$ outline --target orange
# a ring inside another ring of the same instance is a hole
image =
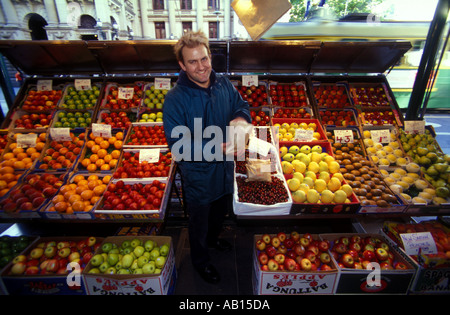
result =
[[[99,143],[101,144],[99,144],[102,149],[106,149],[110,146],[110,142],[106,141],[108,140],[104,140]]]
[[[93,206],[91,205],[86,205],[84,209],[84,212],[88,212],[92,210]]]
[[[30,157],[33,161],[40,157],[40,153],[38,152],[34,152],[36,153],[33,153]]]
[[[114,145],[115,149],[121,149],[123,144],[124,143],[120,140],[118,140],[114,142]]]
[[[96,154],[92,154],[89,159],[90,159],[91,163],[95,163],[99,158],[100,157]]]
[[[73,214],[73,210],[72,206],[69,205],[66,210],[66,213],[69,214]]]
[[[7,188],[8,183],[6,181],[2,180],[0,180],[0,190],[2,190],[6,188]]]
[[[86,146],[90,149],[95,145],[95,142],[92,140],[90,140],[86,142]]]
[[[23,152],[22,153],[18,153],[16,156],[17,159],[21,161],[22,159],[23,161],[23,159],[28,157],[27,153]]]
[[[118,159],[119,158],[121,153],[120,150],[113,150],[111,153],[111,157],[114,159]]]
[[[52,203],[56,205],[59,202],[64,201],[64,196],[59,194],[57,195],[55,195],[52,199]]]
[[[10,182],[16,180],[16,176],[15,175],[11,173],[6,173],[8,174],[3,174],[2,179],[7,182],[9,183]]]
[[[65,193],[71,189],[69,185],[70,184],[66,184],[66,185],[61,186],[59,194],[64,195]]]
[[[98,150],[99,150],[101,149],[99,145],[97,144],[95,144],[91,149],[92,153],[94,153],[94,154],[98,152]]]
[[[9,160],[15,157],[14,153],[10,152],[8,152],[3,155],[3,160]]]
[[[90,200],[90,203],[93,205],[98,202],[98,201],[101,197],[102,196],[98,196],[94,195]]]
[[[13,165],[14,168],[17,169],[24,169],[26,164],[22,161],[24,160],[20,161],[15,161]]]
[[[65,192],[64,195],[63,194],[65,200],[67,201],[69,200],[71,196],[75,194],[75,190],[69,190]]]
[[[2,167],[0,170],[0,173],[3,174],[12,174],[14,172],[14,168],[9,166],[4,166],[6,167]]]
[[[115,136],[118,140],[123,140],[123,132],[117,132]]]
[[[83,179],[78,182],[79,187],[80,185],[87,186],[88,185],[88,181],[83,177]]]
[[[78,185],[78,186],[75,190],[76,193],[81,195],[82,192],[89,189],[87,185]]]
[[[22,148],[17,147],[12,150],[12,151],[15,156],[17,156],[17,154],[22,153],[24,153],[24,149]]]
[[[96,144],[100,144],[103,140],[104,141],[103,137],[95,137],[95,139],[94,140]]]
[[[100,166],[100,170],[105,171],[107,171],[111,169],[110,165],[108,164],[104,164]]]
[[[84,176],[82,174],[78,174],[73,178],[73,182],[79,184],[80,181],[83,180],[84,180]]]
[[[104,159],[105,163],[107,163],[107,164],[113,159],[111,155],[110,154],[106,154],[108,155],[105,155],[103,159]]]
[[[16,180],[12,180],[14,181],[10,181],[8,184],[8,187],[9,189],[16,185],[18,181]]]
[[[105,162],[103,159],[98,159],[95,164],[97,164],[95,165],[99,168],[106,163]]]
[[[99,178],[99,176],[95,174],[92,174],[88,176],[87,180],[88,182],[93,181],[97,181]]]
[[[94,164],[90,164],[89,166],[88,164],[87,171],[91,172],[95,172],[97,170],[97,166]]]
[[[35,148],[37,152],[41,152],[45,145],[45,143],[43,142],[37,142]]]
[[[112,136],[113,137],[108,138],[108,140],[107,140],[109,144],[114,144],[115,141],[118,140],[116,137]]]
[[[110,182],[112,176],[111,175],[107,175],[102,178],[102,183],[107,184]]]
[[[73,207],[74,202],[79,201],[83,200],[82,199],[81,195],[75,193],[69,197],[68,201]]]
[[[100,159],[103,159],[108,153],[106,149],[101,149],[97,151],[97,154]]]
[[[98,184],[96,180],[92,180],[88,182],[88,188],[91,190],[93,190]]]
[[[88,189],[86,190],[84,190],[81,194],[82,199],[85,200],[90,200],[93,196],[94,194],[92,190]]]
[[[104,192],[106,188],[106,185],[100,185],[96,186],[93,190],[94,194],[98,196],[101,196]]]
[[[77,212],[82,211],[84,211],[85,206],[83,201],[75,201],[72,205],[72,207],[73,211]]]
[[[25,152],[28,154],[26,155],[31,155],[33,153],[37,152],[36,148],[32,147],[28,147],[30,148],[27,148]]]
[[[68,206],[68,203],[64,201],[62,201],[55,204],[55,210],[58,212],[65,212]]]
[[[11,143],[10,143],[9,147],[12,152],[17,146],[17,143],[15,142]]]
[[[8,193],[10,189],[11,188],[5,188],[1,190],[0,193],[0,197],[2,197]]]
[[[116,166],[118,162],[118,161],[117,159],[113,159],[109,162],[109,166],[114,169]]]
[[[87,168],[90,163],[91,165],[91,160],[88,158],[86,158],[82,160],[81,163],[83,167]]]

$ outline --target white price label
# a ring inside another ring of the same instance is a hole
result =
[[[92,132],[95,137],[98,137],[109,138],[112,136],[111,131],[111,125],[105,124],[94,124],[96,123],[92,124]]]
[[[354,141],[353,134],[352,130],[346,129],[335,129],[334,132],[335,139],[334,139],[336,143],[353,143]]]
[[[37,138],[37,134],[17,134],[17,147],[20,148],[34,147],[36,146]]]
[[[372,130],[370,131],[371,135],[371,139],[376,143],[390,143],[390,133],[389,129],[383,129],[381,130]]]
[[[139,152],[139,163],[143,163],[141,162],[146,161],[149,163],[156,163],[159,161],[160,153],[160,149],[141,149]]]
[[[243,75],[242,78],[242,85],[248,87],[253,86],[251,85],[258,86],[258,76],[256,75]]]
[[[40,91],[51,91],[53,89],[52,84],[52,80],[38,80],[37,85],[37,90]]]
[[[91,90],[91,80],[89,79],[76,79],[74,83],[76,91],[77,90]]]
[[[405,251],[407,255],[416,255],[420,253],[423,254],[436,254],[437,250],[435,242],[430,232],[420,232],[418,233],[408,233],[400,234],[404,247]]]
[[[124,87],[119,87],[118,90],[118,98],[121,99],[132,99],[134,95],[134,88]]]
[[[263,156],[267,156],[269,152],[272,145],[266,141],[260,139],[256,137],[250,137],[248,146],[248,150],[251,152],[257,153]]]
[[[155,78],[154,85],[155,89],[162,90],[169,90],[171,86],[171,79],[169,78]]]
[[[406,120],[405,123],[405,133],[408,134],[424,134],[425,132],[425,120]]]
[[[52,139],[59,142],[60,141],[71,141],[72,139],[70,135],[70,128],[50,128],[50,135]]]
[[[308,142],[313,140],[313,135],[314,131],[312,130],[308,130],[300,128],[299,128],[295,130],[295,134],[293,140],[296,141],[308,141]]]

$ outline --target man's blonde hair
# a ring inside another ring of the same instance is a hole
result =
[[[188,31],[181,37],[175,45],[174,48],[175,55],[178,61],[185,63],[183,61],[182,49],[185,47],[192,48],[194,48],[200,45],[204,45],[207,49],[208,55],[212,55],[211,54],[209,46],[209,41],[205,34],[201,31],[194,32],[192,31]]]

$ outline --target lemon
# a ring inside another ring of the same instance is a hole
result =
[[[306,199],[308,202],[309,203],[316,203],[318,202],[320,198],[320,194],[314,189],[309,189],[306,195]]]
[[[287,181],[288,186],[291,191],[296,191],[300,187],[301,181],[300,183],[299,179],[295,178],[292,178]]]
[[[325,180],[321,179],[317,179],[315,182],[314,187],[315,190],[320,193],[326,189],[327,188],[327,184]]]
[[[346,201],[347,197],[346,193],[342,190],[338,189],[334,194],[334,199],[333,199],[335,203],[344,203]]]
[[[327,189],[324,189],[321,194],[320,199],[322,203],[332,203],[334,199],[334,193],[331,191]]]
[[[302,203],[306,201],[306,192],[302,190],[298,190],[292,193],[292,198],[294,202],[298,203]]]

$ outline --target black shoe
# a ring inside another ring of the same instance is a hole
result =
[[[211,265],[209,265],[203,268],[196,268],[197,271],[204,280],[209,283],[215,284],[219,282],[220,280],[220,276],[217,270]]]
[[[209,243],[209,247],[216,249],[220,251],[227,251],[231,249],[232,248],[231,244],[227,241],[223,239],[219,239],[215,242]]]

